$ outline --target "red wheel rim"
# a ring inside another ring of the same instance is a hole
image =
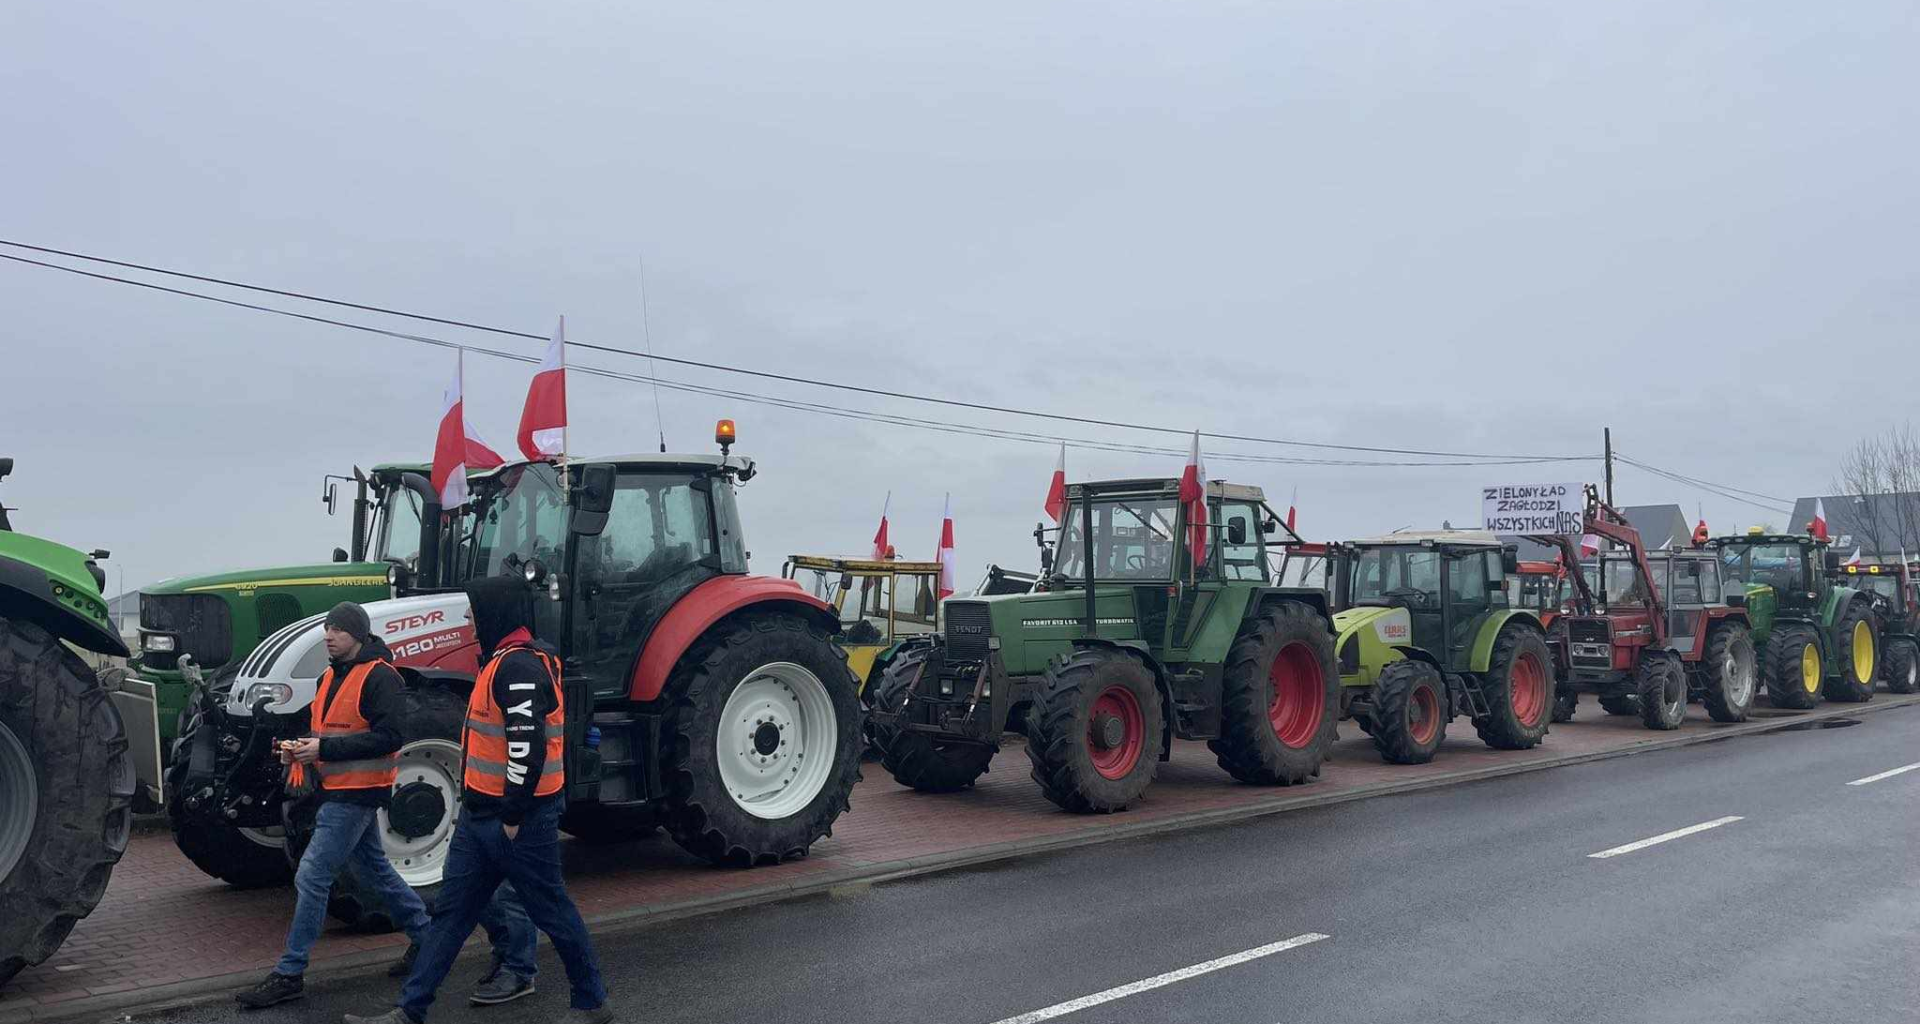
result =
[[[1310,744],[1318,733],[1325,709],[1325,681],[1320,662],[1313,649],[1305,643],[1291,643],[1280,651],[1270,668],[1271,698],[1267,711],[1270,724],[1279,742],[1289,748],[1303,748]]]
[[[1115,780],[1123,779],[1136,767],[1145,746],[1144,715],[1134,694],[1124,686],[1112,685],[1098,695],[1090,711],[1087,742],[1090,758],[1096,771],[1105,778]],[[1121,726],[1120,742],[1108,747],[1101,746],[1099,734],[1103,721],[1109,718],[1117,719]]]
[[[1515,718],[1524,725],[1531,725],[1536,723],[1545,706],[1546,678],[1544,668],[1533,653],[1523,653],[1514,662],[1510,675],[1510,700]]]
[[[1408,704],[1409,733],[1416,742],[1425,744],[1433,740],[1439,729],[1439,710],[1438,699],[1434,689],[1429,683],[1424,682],[1415,686]]]

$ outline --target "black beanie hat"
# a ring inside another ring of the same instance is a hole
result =
[[[370,637],[370,620],[365,610],[358,604],[351,602],[340,602],[325,615],[324,626],[347,633],[364,644]]]

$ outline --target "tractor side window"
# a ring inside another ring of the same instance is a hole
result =
[[[1706,604],[1718,604],[1724,602],[1724,595],[1719,563],[1715,560],[1699,559],[1691,563],[1699,567],[1700,574],[1698,584],[1701,603]]]
[[[1221,577],[1226,580],[1267,581],[1267,569],[1261,547],[1260,520],[1257,509],[1252,505],[1240,503],[1227,503],[1222,506],[1221,520],[1223,524],[1221,539],[1222,567]],[[1243,543],[1235,545],[1229,541],[1234,532],[1242,533]]]
[[[1479,552],[1450,557],[1448,569],[1448,583],[1450,601],[1458,617],[1472,616],[1491,608],[1490,580],[1504,582],[1503,576],[1489,574],[1489,559],[1498,559],[1498,553]],[[1503,584],[1500,594],[1503,604],[1505,599]],[[1494,564],[1497,573],[1497,560]]]

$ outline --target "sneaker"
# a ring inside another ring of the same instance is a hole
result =
[[[614,1014],[609,1004],[603,1003],[600,1007],[589,1009],[570,1008],[563,1019],[568,1024],[611,1024],[615,1019]]]
[[[512,1001],[534,993],[535,987],[532,981],[496,963],[494,967],[476,986],[470,995],[470,1002],[474,1005],[495,1005]]]
[[[365,1016],[353,1014],[347,1014],[343,1015],[344,1024],[421,1024],[399,1007],[394,1007],[383,1013],[376,1016]]]
[[[274,972],[254,987],[236,994],[235,999],[243,1007],[249,1009],[261,1009],[302,997],[304,993],[303,977],[296,975],[291,976]]]
[[[405,951],[402,957],[389,967],[387,974],[389,978],[407,978],[411,973],[420,951],[420,945],[416,942],[411,942]]]

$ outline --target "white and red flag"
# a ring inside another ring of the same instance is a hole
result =
[[[1601,545],[1601,538],[1594,534],[1584,534],[1580,541],[1579,549],[1581,557],[1589,557],[1597,555]]]
[[[1808,527],[1809,533],[1817,539],[1822,541],[1829,540],[1828,523],[1824,511],[1823,499],[1816,498],[1816,505],[1812,519]]]
[[[565,319],[561,316],[544,357],[531,381],[519,426],[518,445],[527,459],[534,461],[564,457],[567,420],[565,357]]]
[[[463,351],[457,350],[455,376],[443,395],[443,411],[436,437],[431,473],[431,484],[439,495],[443,509],[451,510],[468,502],[467,473],[499,467],[505,461],[480,438],[464,415],[463,386]]]
[[[870,558],[874,561],[882,561],[889,557],[891,550],[889,539],[888,511],[890,507],[890,490],[885,500],[877,531],[873,539],[873,546]]]
[[[1188,526],[1188,540],[1191,565],[1196,568],[1205,563],[1208,543],[1207,526],[1208,519],[1205,484],[1205,471],[1201,456],[1199,434],[1194,431],[1189,457],[1180,480],[1179,498],[1184,507]]]
[[[1856,546],[1856,549],[1843,564],[1850,565],[1858,565],[1862,564],[1862,549]]]
[[[1043,506],[1045,513],[1057,523],[1062,523],[1066,508],[1065,487],[1065,443],[1060,446],[1056,467],[1053,473]]]
[[[954,525],[951,513],[951,498],[949,493],[946,498],[942,524],[936,559],[940,565],[936,600],[943,600],[955,593],[956,588],[957,562],[954,534]]]

